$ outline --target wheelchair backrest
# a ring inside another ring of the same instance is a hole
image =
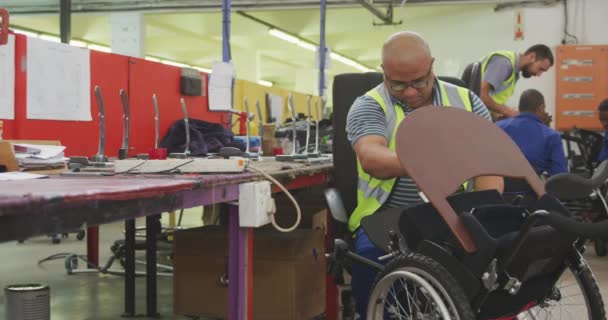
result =
[[[465,68],[461,77],[461,79],[465,84],[467,88],[479,96],[480,92],[481,78],[481,64],[478,62],[474,62],[468,64]]]
[[[431,107],[424,107],[410,114],[399,126],[396,139],[397,155],[402,165],[421,190],[430,201],[467,252],[471,253],[476,251],[476,247],[458,216],[446,199],[458,189],[463,182],[478,176],[492,175],[525,179],[539,198],[545,193],[543,184],[518,147],[509,136],[491,122],[472,113],[455,108]]]

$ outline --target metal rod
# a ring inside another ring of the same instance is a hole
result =
[[[308,154],[309,146],[310,135],[311,117],[311,106],[310,102],[311,98],[310,96],[311,95],[307,96],[307,112],[308,110],[307,119],[306,137],[305,148],[303,154],[306,155]]]
[[[315,139],[315,148],[314,153],[318,155],[320,155],[319,148],[319,133],[320,129],[319,125],[320,121],[319,112],[319,102],[318,99],[315,103],[316,122]]]
[[[119,158],[124,159],[128,158],[129,143],[130,127],[130,113],[129,98],[125,90],[121,88],[120,93],[123,109],[123,139],[122,146],[119,153]]]
[[[125,308],[123,316],[132,317],[135,315],[135,308],[136,304],[135,299],[135,219],[129,219],[125,221],[125,265],[124,292],[125,296],[124,298]]]
[[[250,152],[250,123],[249,117],[247,117],[246,120],[246,148],[245,152],[248,156]],[[250,114],[247,97],[244,97],[244,104],[245,110],[248,116],[249,114]]]
[[[159,137],[159,111],[158,102],[156,94],[153,94],[152,99],[153,97],[154,115],[154,120],[155,136],[155,140],[154,147],[158,149]]]
[[[288,108],[290,109],[292,118],[292,135],[293,139],[292,144],[292,150],[291,155],[293,156],[297,154],[296,149],[297,136],[296,127],[296,122],[297,118],[296,117],[294,104],[293,99],[293,97],[291,93],[289,93],[288,98]]]
[[[231,0],[222,0],[222,62],[231,62],[230,37],[230,18]]]
[[[102,93],[100,87],[96,85],[94,89],[97,100],[98,107],[99,129],[99,143],[98,147],[97,160],[103,159],[105,156],[105,110]]]
[[[181,105],[184,117],[185,130],[186,136],[186,142],[184,154],[187,156],[190,154],[189,147],[190,142],[189,121],[188,113],[186,104],[184,99],[183,97],[179,100],[181,101]]]
[[[325,31],[326,23],[326,0],[320,0],[320,33],[318,53],[319,57],[319,82],[318,80],[319,88],[319,96],[324,97],[325,95],[325,79],[326,57],[326,50],[327,52],[326,43],[326,29]]]
[[[160,215],[153,215],[149,216],[146,216],[146,317],[156,317],[159,315],[157,309],[157,237],[160,232]]]

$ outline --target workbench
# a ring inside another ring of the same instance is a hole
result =
[[[265,179],[259,174],[248,171],[232,174],[164,174],[121,174],[105,176],[83,177],[52,175],[45,179],[9,181],[0,183],[0,242],[24,239],[29,237],[77,229],[84,226],[89,227],[125,220],[127,251],[132,251],[133,257],[127,256],[125,283],[125,315],[133,316],[135,312],[134,240],[135,234],[134,218],[146,216],[147,236],[147,302],[146,315],[157,316],[156,285],[156,232],[160,230],[158,221],[161,213],[183,208],[222,203],[227,204],[229,241],[229,268],[228,319],[250,319],[250,304],[246,302],[251,299],[252,285],[249,275],[253,248],[250,228],[240,228],[238,220],[238,198],[239,184]],[[264,161],[252,162],[252,166],[264,170],[280,181],[290,190],[327,183],[332,164],[311,165],[287,162]],[[96,255],[90,248],[97,245],[97,239],[89,240],[89,255]],[[273,192],[277,192],[279,188],[273,187]]]

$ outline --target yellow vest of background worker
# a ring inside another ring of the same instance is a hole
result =
[[[507,101],[511,96],[515,90],[516,78],[516,53],[512,51],[496,51],[490,53],[483,61],[481,67],[481,80],[483,80],[486,72],[487,66],[491,58],[496,55],[500,55],[506,57],[510,62],[512,66],[512,72],[510,76],[503,82],[503,87],[506,88],[501,91],[491,95],[492,99],[498,104],[505,105]]]
[[[357,200],[357,205],[349,220],[349,229],[352,233],[360,226],[361,219],[376,212],[388,198],[396,182],[396,178],[388,179],[384,180],[373,178],[363,170],[359,159],[357,158],[358,181]],[[389,137],[388,146],[390,150],[395,151],[395,136],[399,125],[405,117],[404,111],[400,105],[393,103],[384,85],[380,85],[366,93],[378,103],[386,115],[387,127],[387,133],[390,133]],[[471,112],[472,107],[469,95],[469,90],[442,81],[438,81],[443,105],[447,107],[457,107]]]

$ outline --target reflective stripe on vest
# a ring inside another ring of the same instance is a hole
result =
[[[387,200],[396,182],[396,178],[384,180],[373,178],[363,170],[358,158],[357,160],[358,178],[357,206],[349,220],[349,229],[352,231],[359,227],[361,219],[376,212]],[[384,85],[383,83],[366,93],[378,103],[385,114],[389,149],[395,152],[395,137],[399,124],[405,117],[404,111],[400,105],[392,103],[391,97]],[[442,105],[447,107],[451,106],[461,108],[471,112],[472,108],[468,90],[442,81],[438,81],[441,97]]]
[[[482,63],[481,70],[482,80],[485,75],[488,63],[493,56],[498,55],[505,57],[510,61],[512,68],[512,72],[510,76],[503,82],[503,86],[505,89],[499,92],[495,92],[491,97],[496,103],[504,105],[511,96],[515,90],[516,78],[516,53],[512,51],[496,51],[491,53],[484,59]]]

